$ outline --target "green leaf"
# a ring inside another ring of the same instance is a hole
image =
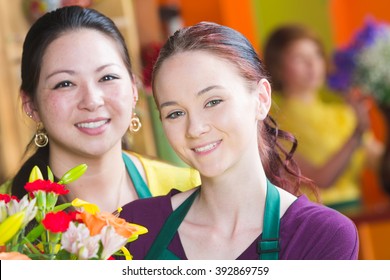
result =
[[[53,212],[56,212],[61,211],[67,208],[72,206],[72,204],[70,203],[64,203],[59,205],[58,204],[55,208],[54,206]]]
[[[40,237],[43,231],[44,231],[44,227],[43,224],[39,224],[32,230],[31,230],[25,238],[30,242],[32,243],[33,242],[39,237]]]
[[[64,174],[58,183],[60,184],[64,184],[65,185],[72,182],[76,180],[84,174],[87,169],[87,165],[85,164],[81,164],[71,169]]]
[[[42,259],[42,255],[43,255],[25,236],[23,240],[22,239],[22,244],[25,244],[27,249],[31,252],[27,253],[28,256],[33,259]]]
[[[49,166],[47,166],[48,181],[49,179],[50,181],[54,182],[54,176]]]
[[[58,260],[71,260],[72,258],[72,257],[71,253],[68,252],[64,249],[62,249],[56,253],[55,259]],[[74,257],[73,259],[75,259]]]
[[[29,182],[33,182],[39,179],[43,180],[43,176],[38,166],[34,166],[32,169],[32,170],[29,177]]]

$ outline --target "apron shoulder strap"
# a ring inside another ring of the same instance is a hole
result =
[[[178,228],[182,222],[187,213],[196,197],[200,191],[200,188],[199,188],[191,194],[176,210],[171,213],[165,222],[144,259],[149,260],[165,259],[168,255],[166,254],[167,248],[176,233]],[[172,253],[170,259],[173,259]]]
[[[129,174],[139,198],[145,198],[152,197],[152,195],[147,185],[138,170],[133,162],[128,155],[126,155],[123,151],[122,155],[128,174]]]
[[[280,195],[278,191],[274,185],[267,179],[267,190],[265,206],[264,215],[263,227],[263,231],[261,239],[258,243],[258,249],[259,259],[264,260],[277,260],[279,257],[280,246],[279,245],[279,240],[280,218],[279,220],[280,212]]]
[[[263,231],[260,241],[258,243],[257,250],[259,255],[259,259],[264,260],[277,260],[279,257],[279,252],[280,248],[279,243],[279,234],[280,222],[279,218],[280,214],[280,196],[278,191],[274,185],[267,180],[267,190],[264,214]],[[177,231],[178,228],[184,219],[193,202],[200,191],[199,187],[174,211],[168,217],[149,250],[145,258],[147,260],[170,259],[179,259],[174,254],[167,249]]]

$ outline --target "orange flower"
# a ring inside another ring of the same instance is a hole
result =
[[[117,217],[110,213],[104,212],[99,212],[93,215],[87,212],[82,212],[78,214],[77,218],[81,218],[90,231],[91,236],[99,234],[104,226],[109,225],[114,226],[116,233],[128,239],[129,238],[134,235],[142,234],[148,232],[145,228],[137,225],[126,222],[126,220]]]

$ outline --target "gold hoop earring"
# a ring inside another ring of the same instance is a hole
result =
[[[43,125],[40,121],[37,125],[37,129],[35,135],[34,142],[37,147],[44,147],[48,144],[49,140],[45,130],[43,127]]]
[[[142,125],[140,121],[140,120],[136,114],[137,113],[134,113],[132,118],[131,119],[131,123],[129,129],[132,132],[137,132],[141,129]]]

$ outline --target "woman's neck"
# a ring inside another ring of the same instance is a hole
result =
[[[305,103],[310,103],[314,101],[317,98],[318,92],[310,89],[306,90],[298,89],[300,90],[292,89],[286,89],[283,93],[283,95],[287,97],[289,99],[298,99],[304,102]]]
[[[79,164],[83,163],[87,164],[87,171],[79,178],[66,186],[70,191],[66,198],[69,201],[78,198],[96,204],[103,211],[113,212],[119,207],[137,198],[132,182],[127,172],[121,153],[117,153],[100,157],[90,158],[86,158],[68,157],[64,160],[60,161],[54,159],[50,159],[50,165],[53,171],[56,176],[61,176],[71,168]]]
[[[266,178],[263,171],[256,169],[257,165],[252,168],[247,168],[247,170],[235,171],[218,178],[210,179],[202,178],[202,188],[199,196],[194,202],[179,229],[179,233],[184,250],[189,259],[235,259],[251,244],[262,231],[262,224],[263,220],[266,189]]]
[[[194,211],[199,219],[202,217],[207,217],[209,222],[215,224],[220,223],[234,227],[239,224],[251,223],[248,219],[256,213],[260,216],[263,212],[263,206],[265,201],[266,187],[266,177],[260,159],[251,164],[250,168],[242,166],[235,169],[217,178],[202,178],[202,189],[199,198],[194,204]],[[255,221],[255,225],[259,225],[259,221]]]

